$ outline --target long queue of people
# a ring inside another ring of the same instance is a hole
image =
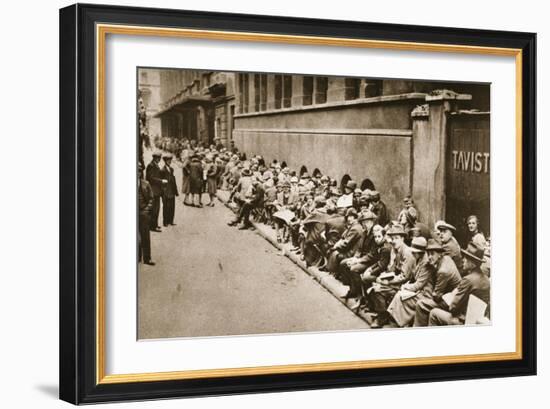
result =
[[[293,251],[305,260],[306,264],[328,272],[350,289],[342,297],[351,300],[352,308],[362,309],[373,314],[375,318],[370,327],[394,326],[463,325],[471,294],[484,306],[476,321],[483,322],[489,318],[490,289],[490,244],[479,228],[479,219],[473,214],[466,220],[471,239],[461,247],[454,236],[456,227],[440,219],[431,229],[419,220],[419,213],[411,196],[404,197],[403,206],[395,220],[391,219],[388,209],[377,191],[369,189],[359,190],[355,181],[349,180],[341,190],[337,188],[335,180],[319,172],[311,177],[307,172],[301,174],[274,161],[268,167],[259,155],[245,161],[235,153],[220,160],[225,163],[220,182],[221,187],[230,190],[230,199],[237,209],[235,218],[227,224],[243,229],[251,228],[250,218],[274,227],[278,241],[291,243]]]
[[[480,230],[479,219],[473,214],[465,220],[471,238],[460,246],[454,236],[456,227],[440,219],[432,228],[423,223],[413,199],[408,196],[404,198],[402,208],[393,220],[379,192],[372,187],[361,190],[353,179],[339,187],[335,179],[318,171],[311,175],[291,169],[284,163],[274,160],[269,164],[259,155],[248,158],[235,148],[229,149],[214,145],[208,147],[184,145],[179,153],[183,168],[182,190],[185,205],[202,207],[202,194],[206,192],[211,196],[208,205],[214,205],[214,198],[218,189],[226,190],[235,209],[235,218],[227,223],[240,229],[250,229],[253,221],[271,226],[275,230],[278,243],[291,243],[291,250],[301,257],[307,264],[329,273],[350,289],[342,296],[353,309],[362,309],[375,317],[370,327],[396,326],[458,325],[464,323],[471,296],[480,301],[477,321],[483,322],[489,319],[490,289],[490,243]]]

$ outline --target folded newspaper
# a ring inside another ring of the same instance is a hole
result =
[[[295,218],[295,213],[287,209],[283,209],[283,210],[278,211],[273,214],[273,217],[280,219],[284,221],[288,224]]]

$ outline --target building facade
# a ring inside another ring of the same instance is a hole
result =
[[[192,140],[207,146],[218,140],[225,145],[231,138],[233,119],[235,112],[235,97],[234,80],[235,74],[222,72],[189,70],[167,70],[159,70],[160,76],[161,102],[157,116],[161,122],[162,136],[166,137]]]
[[[489,228],[489,130],[490,88],[488,84],[471,84],[402,80],[253,73],[232,73],[211,71],[162,69],[157,71],[159,76],[160,101],[157,113],[162,137],[185,138],[207,145],[218,141],[229,147],[232,140],[237,148],[248,155],[260,154],[270,163],[274,158],[294,169],[312,173],[317,170],[342,182],[352,177],[361,186],[374,186],[381,194],[392,216],[396,217],[404,197],[411,194],[417,204],[423,222],[432,225],[436,220],[445,219],[459,227],[470,213],[479,215],[487,232]]]
[[[138,93],[146,110],[148,132],[150,136],[154,136],[161,135],[161,124],[160,120],[157,116],[161,102],[161,94],[160,71],[155,69],[142,69],[140,68],[138,72]]]

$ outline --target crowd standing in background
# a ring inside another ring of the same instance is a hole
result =
[[[396,327],[464,324],[471,294],[485,306],[483,317],[477,317],[480,322],[489,318],[490,280],[490,241],[482,234],[479,217],[472,215],[464,219],[471,237],[467,241],[459,244],[454,235],[456,227],[441,219],[432,226],[425,225],[412,197],[405,196],[401,209],[393,217],[382,197],[372,184],[361,190],[355,180],[348,180],[339,187],[335,179],[316,170],[311,176],[307,171],[298,171],[277,160],[267,163],[261,155],[247,156],[232,145],[226,149],[217,138],[211,146],[204,146],[193,141],[156,137],[154,143],[158,150],[146,167],[145,179],[140,178],[139,196],[141,257],[145,263],[152,264],[149,245],[149,231],[160,232],[159,211],[161,200],[163,207],[163,227],[174,225],[175,196],[179,196],[171,162],[174,157],[182,168],[181,192],[183,205],[197,207],[214,206],[217,190],[229,191],[229,199],[235,210],[235,217],[227,223],[242,229],[253,228],[253,222],[266,224],[275,230],[278,243],[291,243],[291,250],[301,257],[308,265],[329,273],[350,289],[341,297],[352,301],[351,308],[373,313],[374,318],[371,327]],[[202,203],[203,193],[208,193],[209,203]],[[146,231],[143,226],[146,222],[150,228]]]

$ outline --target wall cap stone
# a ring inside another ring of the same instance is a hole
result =
[[[428,94],[424,93],[415,92],[411,93],[388,95],[364,98],[358,98],[353,100],[330,102],[319,104],[314,104],[305,106],[295,107],[277,109],[259,112],[235,114],[235,118],[244,117],[250,117],[264,115],[275,115],[284,113],[337,108],[351,106],[376,104],[412,100],[425,100]]]
[[[453,91],[445,89],[435,90],[426,96],[425,100],[428,102],[432,101],[447,100],[471,100],[473,95],[467,94],[460,94]]]

